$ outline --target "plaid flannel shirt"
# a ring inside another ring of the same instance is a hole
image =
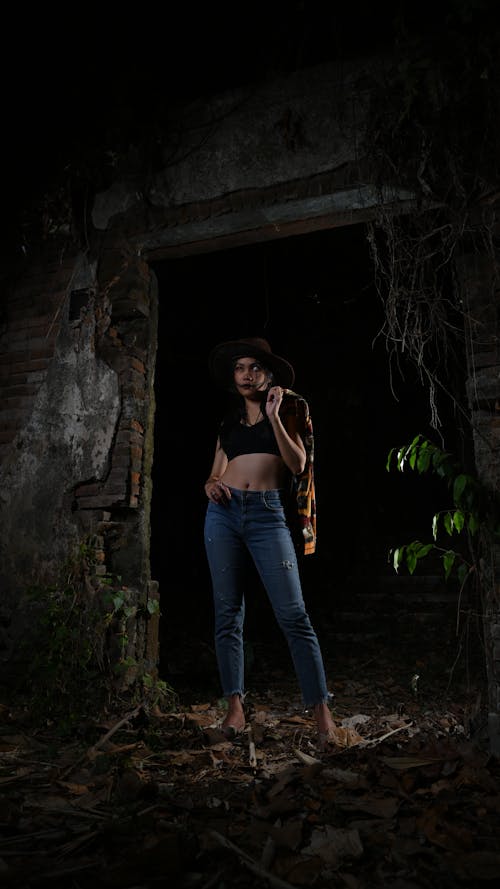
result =
[[[304,469],[301,473],[294,476],[294,489],[300,529],[302,534],[305,555],[315,553],[317,533],[316,524],[316,507],[314,473],[314,446],[313,427],[308,404],[304,398],[292,390],[285,388],[280,413],[282,417],[293,415],[297,417],[300,432],[304,443],[306,454],[306,461]]]

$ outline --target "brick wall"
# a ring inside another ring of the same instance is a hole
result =
[[[54,354],[55,344],[60,325],[62,309],[74,266],[74,255],[66,254],[64,258],[50,261],[46,264],[36,265],[20,284],[5,295],[3,313],[0,325],[0,465],[5,457],[15,436],[28,419],[38,390],[45,378],[48,365]]]
[[[104,480],[78,485],[74,491],[77,510],[104,509],[120,506],[138,508],[142,481],[145,427],[148,419],[150,391],[148,374],[149,354],[151,343],[149,291],[151,275],[148,265],[136,257],[122,257],[118,251],[107,250],[98,268],[100,303],[100,335],[96,344],[96,351],[117,374],[120,386],[122,409],[110,457],[110,469]]]
[[[102,575],[115,575],[144,616],[147,600],[158,597],[157,585],[151,582],[149,563],[149,513],[154,403],[153,376],[156,347],[156,293],[148,264],[119,249],[100,247],[92,261],[83,253],[61,253],[62,258],[51,259],[48,250],[40,264],[30,263],[11,289],[0,317],[0,528],[0,646],[5,660],[15,655],[17,637],[27,629],[28,614],[23,604],[24,593],[33,584],[49,585],[58,581],[63,564],[83,541],[94,546],[92,571],[97,589]],[[157,657],[158,615],[154,619],[138,618],[127,630],[133,654],[153,667]]]

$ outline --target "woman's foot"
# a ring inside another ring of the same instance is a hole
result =
[[[228,698],[228,711],[221,725],[221,731],[227,738],[231,740],[237,735],[242,733],[246,724],[244,711],[240,695],[233,695]]]
[[[322,702],[314,707],[314,714],[317,726],[319,747],[323,750],[327,748],[329,744],[335,744],[336,727],[329,708],[326,702]]]

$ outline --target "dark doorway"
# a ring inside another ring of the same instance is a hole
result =
[[[157,401],[153,482],[151,561],[153,578],[159,581],[161,594],[161,672],[168,676],[190,670],[183,657],[191,661],[196,650],[198,674],[213,679],[211,588],[203,544],[203,526],[206,502],[203,486],[211,468],[219,420],[225,405],[225,393],[214,390],[207,371],[207,356],[213,344],[251,334],[267,337],[275,352],[289,358],[296,370],[296,390],[308,399],[314,424],[318,517],[318,547],[315,555],[302,560],[304,588],[312,614],[330,612],[333,620],[353,577],[373,577],[393,571],[387,560],[389,549],[415,538],[431,539],[430,519],[446,493],[434,479],[404,477],[385,471],[388,451],[421,433],[435,439],[427,393],[411,366],[391,380],[386,344],[379,334],[383,320],[383,305],[376,291],[365,224],[352,226],[160,263],[154,267],[159,283],[160,311],[159,338],[155,389]],[[276,636],[276,645],[282,645],[265,597],[257,594],[247,612],[247,639]]]

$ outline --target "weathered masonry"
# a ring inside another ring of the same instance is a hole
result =
[[[153,174],[130,161],[106,192],[97,195],[89,214],[85,249],[58,233],[26,265],[5,297],[0,330],[0,459],[1,547],[0,562],[2,655],[6,660],[16,651],[16,639],[25,632],[24,593],[33,584],[51,583],[71,549],[84,539],[93,541],[95,582],[107,575],[119,576],[128,595],[154,617],[130,619],[127,635],[130,652],[149,670],[158,660],[158,620],[149,604],[158,600],[160,590],[151,574],[149,554],[155,363],[158,331],[158,289],[153,263],[347,225],[371,219],[382,204],[391,213],[412,213],[415,196],[391,183],[383,187],[367,179],[363,167],[363,138],[369,101],[366,74],[371,62],[338,67],[335,63],[305,70],[250,89],[227,92],[173,114],[170,129],[162,145],[163,168]],[[497,271],[490,258],[465,250],[459,265],[463,293],[474,328],[466,372],[475,439],[478,474],[492,489],[498,491],[500,372]],[[500,550],[492,553],[485,615],[489,655],[491,732],[500,738],[500,618]]]

